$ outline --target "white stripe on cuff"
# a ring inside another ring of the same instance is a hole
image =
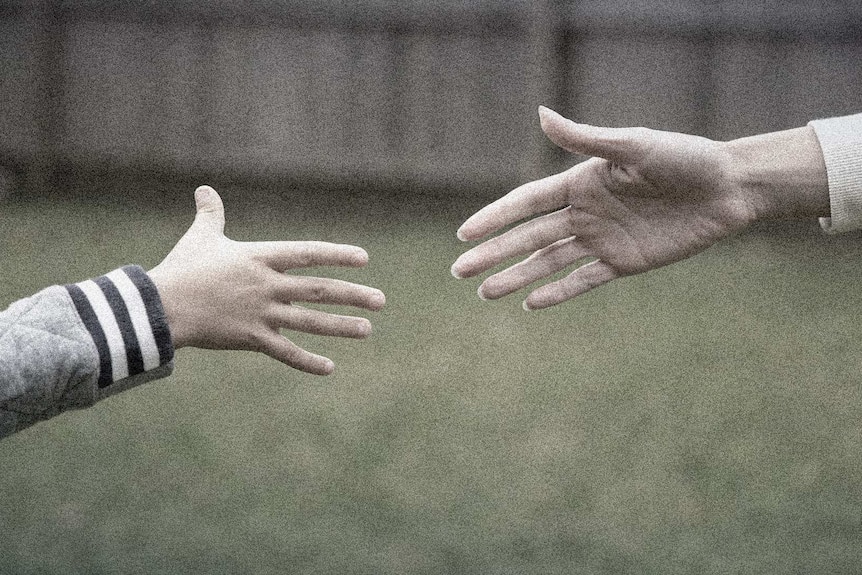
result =
[[[160,359],[159,352],[144,302],[138,289],[122,269],[117,269],[105,275],[115,284],[123,299],[130,316],[138,341],[143,359],[145,372],[160,366]]]
[[[105,296],[96,283],[91,280],[88,280],[77,284],[84,293],[89,301],[106,336],[112,362],[112,380],[116,381],[129,377],[129,370],[124,341],[115,317]]]

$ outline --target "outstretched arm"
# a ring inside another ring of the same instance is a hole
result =
[[[347,305],[372,310],[383,308],[385,297],[379,290],[338,280],[286,274],[291,269],[314,266],[364,266],[369,256],[358,247],[319,242],[235,242],[223,236],[224,210],[218,194],[208,186],[196,190],[197,216],[191,227],[161,264],[148,273],[138,266],[126,266],[100,277],[75,284],[49,287],[29,298],[19,300],[0,313],[0,438],[70,409],[87,407],[109,396],[172,373],[174,349],[187,346],[261,351],[292,367],[315,374],[332,373],[333,361],[302,349],[280,334],[281,328],[323,335],[361,338],[371,334],[368,319],[332,314],[302,307],[295,302]]]
[[[533,290],[524,301],[525,310],[551,307],[620,277],[646,272],[691,256],[759,219],[829,216],[829,197],[825,165],[814,130],[806,127],[722,143],[695,136],[637,128],[604,128],[577,124],[546,108],[540,108],[541,128],[553,142],[572,153],[593,157],[559,174],[521,186],[473,215],[458,229],[458,237],[465,241],[479,240],[525,218],[531,218],[462,254],[452,266],[452,274],[459,278],[472,277],[498,266],[512,257],[527,255],[526,259],[487,278],[479,287],[480,298],[497,299],[580,262],[568,276]]]

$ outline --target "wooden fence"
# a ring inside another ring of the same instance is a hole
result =
[[[804,124],[809,118],[862,111],[862,9],[858,2],[740,1],[457,1],[433,2],[381,0],[237,1],[0,0],[0,162],[33,188],[55,185],[58,172],[79,168],[100,171],[143,169],[168,174],[228,174],[234,179],[284,178],[361,183],[370,187],[401,185],[468,187],[505,184],[549,173],[570,161],[544,141],[537,127],[536,106],[544,103],[586,122],[614,125],[643,125],[725,138]]]

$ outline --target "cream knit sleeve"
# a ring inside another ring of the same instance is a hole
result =
[[[831,217],[819,219],[821,226],[828,233],[839,233],[862,228],[862,114],[817,120],[808,123],[815,130],[823,153],[827,172],[830,200]]]

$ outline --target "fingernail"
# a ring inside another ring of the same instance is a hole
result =
[[[353,251],[353,256],[358,263],[367,263],[369,260],[369,256],[367,252],[362,248],[356,247]]]
[[[373,300],[374,298],[374,304],[377,309],[381,309],[385,306],[386,302],[386,297],[383,292],[378,290],[374,295]]]
[[[462,229],[463,229],[463,225],[461,229],[460,227],[456,233],[457,238],[461,241],[466,241],[466,239],[464,235]]]
[[[459,279],[463,279],[471,275],[470,271],[472,264],[470,258],[465,258],[463,253],[453,264],[450,271],[455,278]]]
[[[484,295],[482,290],[482,286],[480,286],[477,290],[477,294],[480,299],[484,301],[489,301],[489,299]]]
[[[198,187],[195,191],[195,199],[198,201],[204,200],[214,191],[209,185],[203,185]]]
[[[527,301],[525,299],[522,303],[522,308],[526,311],[534,311],[532,308],[528,307]]]

